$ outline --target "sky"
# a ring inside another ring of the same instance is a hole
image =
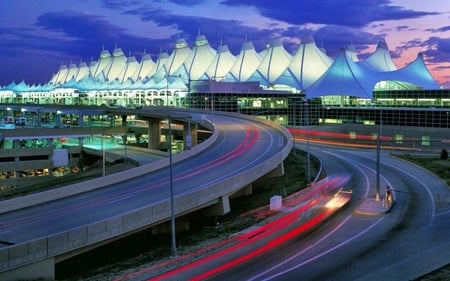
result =
[[[386,41],[395,64],[399,69],[416,58],[419,52],[423,53],[427,67],[439,84],[450,89],[450,0],[282,0],[105,0],[0,0],[0,86],[23,81],[30,85],[47,83],[62,64],[96,61],[103,48],[112,52],[115,47],[121,48],[126,55],[134,55],[139,60],[144,53],[151,54],[154,62],[161,51],[171,52],[176,39],[184,38],[191,47],[197,35],[203,34],[215,50],[221,44],[227,45],[233,54],[237,56],[245,40],[251,40],[258,52],[273,39],[281,39],[286,50],[293,54],[305,35],[312,35],[317,45],[324,48],[330,57],[335,58],[340,49],[352,44],[356,48],[359,58],[363,59],[375,50],[377,43],[382,40]]]

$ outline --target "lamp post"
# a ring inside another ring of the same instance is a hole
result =
[[[224,76],[211,76],[210,81],[211,100],[211,123],[213,123],[214,109],[214,101],[215,97],[214,90],[214,81],[216,81],[216,79],[222,79],[226,77]]]
[[[169,84],[169,74],[167,74],[166,77],[166,94],[165,92],[166,98],[166,106],[169,106],[168,96]],[[169,123],[170,124],[170,121],[169,119]],[[171,126],[169,125],[169,127]]]
[[[380,106],[380,115],[379,113],[380,119],[379,130],[376,142],[376,155],[377,153],[376,160],[376,188],[375,201],[380,201],[380,157],[381,145],[382,125],[383,124],[382,117],[382,109]]]
[[[173,180],[173,169],[172,148],[172,140],[171,119],[170,113],[169,111],[168,120],[168,140],[169,162],[169,166],[170,188],[170,198],[171,220],[171,239],[172,243],[171,254],[172,258],[177,256],[176,237],[175,216],[174,209],[174,201]]]
[[[104,137],[105,136],[101,135],[101,140],[102,156],[102,173],[104,178],[106,175],[106,153],[104,141]]]
[[[311,175],[310,158],[309,139],[310,120],[309,119],[309,103],[307,102],[305,102],[306,115],[307,123],[307,130],[306,134],[307,146],[307,177],[308,177],[307,182],[308,186],[311,182]]]

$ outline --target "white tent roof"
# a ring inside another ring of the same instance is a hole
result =
[[[76,64],[72,63],[69,65],[69,69],[66,77],[65,82],[75,78],[78,72],[78,68]]]
[[[349,56],[349,57],[352,61],[357,62],[359,61],[359,58],[358,58],[355,46],[353,44],[348,46],[347,47],[345,50],[347,56]]]
[[[136,71],[136,73],[133,73],[133,77],[136,77],[136,81],[141,80],[148,79],[155,73],[156,69],[156,65],[149,54],[144,54],[141,59],[139,67]]]
[[[89,69],[88,65],[84,62],[80,62],[79,66],[78,67],[78,71],[75,78],[76,81],[79,81],[85,77],[89,75]]]
[[[360,65],[365,67],[371,70],[378,71],[392,71],[397,69],[391,58],[387,44],[383,41],[380,41],[377,46],[376,51],[373,53],[368,57],[362,61],[358,62]]]
[[[407,82],[421,87],[427,89],[439,89],[439,86],[433,78],[431,74],[427,68],[424,62],[423,54],[419,53],[415,60],[409,64],[402,68],[395,71],[387,72],[383,73],[385,80],[390,80]]]
[[[372,71],[360,66],[354,62],[345,54],[345,50],[342,49],[334,62],[326,72],[314,83],[310,87],[306,89],[306,94],[307,98],[312,98],[329,95],[345,95],[371,99],[373,90],[375,85],[378,81],[383,80],[380,73]]]
[[[333,64],[333,60],[325,54],[317,47],[313,38],[311,35],[308,35],[303,38],[299,47],[297,51],[293,57],[290,64],[288,68],[298,82],[301,88],[307,88],[318,79],[321,75],[325,73],[328,68]]]
[[[97,78],[98,77],[102,75],[104,76],[104,74],[101,74],[106,70],[108,70],[111,64],[111,55],[108,50],[102,50],[100,57],[96,65],[95,69],[91,72],[93,76]]]
[[[234,64],[230,71],[237,81],[244,82],[248,80],[256,70],[258,66],[262,59],[261,58],[256,51],[252,42],[249,41],[244,42],[239,55],[238,55]]]
[[[108,88],[113,87],[117,88],[135,88],[134,82],[141,81],[140,85],[147,88],[162,84],[169,77],[176,77],[178,85],[182,81],[187,85],[190,80],[209,79],[233,82],[243,82],[256,81],[263,85],[285,85],[301,90],[306,89],[308,97],[314,97],[322,95],[347,95],[371,98],[375,84],[380,81],[395,80],[406,82],[426,88],[439,88],[427,68],[421,53],[414,62],[398,70],[393,63],[386,42],[379,42],[376,51],[363,61],[358,61],[356,50],[352,45],[341,51],[335,62],[318,48],[312,36],[308,35],[303,38],[299,47],[293,55],[287,52],[280,40],[274,40],[259,53],[255,49],[251,41],[244,42],[238,56],[234,56],[225,45],[219,46],[217,51],[210,46],[205,36],[198,35],[191,50],[184,39],[178,39],[174,45],[174,50],[170,55],[166,52],[160,53],[155,63],[149,54],[144,54],[139,63],[134,57],[126,57],[120,48],[115,49],[112,56],[107,50],[102,50],[97,61],[91,61],[88,67],[85,63],[65,65],[61,65],[56,73],[52,77],[49,84],[54,85],[67,85],[76,86],[77,82],[82,82],[84,88],[86,84],[86,78],[90,77],[94,84],[90,83],[94,87],[102,88],[101,84],[108,84]],[[124,84],[119,87],[116,82]],[[171,78],[169,84],[175,82]],[[260,54],[264,55],[263,59]]]
[[[270,47],[266,51],[264,57],[258,66],[257,70],[264,78],[269,84],[272,84],[282,75],[289,65],[293,57],[285,50],[283,45],[281,41],[276,39],[270,43]]]
[[[231,53],[226,45],[219,46],[215,57],[211,63],[208,67],[206,71],[206,75],[211,79],[216,80],[220,80],[225,79],[230,71],[236,60],[236,57],[233,55]]]
[[[174,49],[173,51],[166,62],[167,70],[168,75],[174,75],[175,72],[182,66],[184,62],[189,56],[191,51],[187,43],[184,39],[178,39],[174,45]]]
[[[196,80],[201,79],[208,67],[211,63],[216,55],[216,51],[210,46],[205,36],[201,35],[198,35],[194,43],[193,49],[189,56],[184,62],[184,66],[186,69],[190,80]]]
[[[112,58],[110,63],[109,68],[104,69],[104,74],[108,81],[112,81],[118,79],[120,79],[120,75],[122,71],[125,67],[126,65],[127,59],[123,52],[120,48],[115,48],[113,52]]]
[[[135,81],[137,80],[137,76],[134,76],[134,75],[137,71],[139,68],[140,64],[139,64],[134,56],[129,56],[131,57],[128,57],[124,68],[123,69],[120,73],[118,77],[119,81],[121,81],[123,83],[126,81],[130,80]]]

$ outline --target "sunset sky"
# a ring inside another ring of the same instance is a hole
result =
[[[423,52],[427,65],[435,79],[446,88],[450,88],[450,0],[428,0],[424,1],[402,0],[242,0],[76,0],[1,0],[0,5],[0,86],[5,86],[14,81],[18,83],[23,80],[28,84],[46,84],[61,64],[96,61],[103,47],[111,52],[117,45],[128,55],[134,55],[139,60],[144,52],[152,55],[154,61],[161,50],[171,53],[176,38],[184,38],[192,46],[194,39],[199,33],[206,36],[213,48],[217,49],[221,42],[227,45],[232,53],[237,55],[246,39],[252,41],[259,52],[272,38],[281,38],[288,52],[294,52],[304,35],[312,34],[318,46],[324,48],[333,59],[340,49],[353,43],[361,60],[374,51],[379,40],[386,40],[396,67],[401,67],[415,59],[419,51]]]

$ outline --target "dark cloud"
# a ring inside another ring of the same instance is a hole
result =
[[[142,1],[138,0],[100,0],[101,4],[102,7],[115,10],[121,10],[128,9],[131,7],[129,6],[141,5],[142,3]]]
[[[263,29],[245,26],[242,22],[233,20],[225,20],[203,17],[175,15],[166,10],[149,8],[136,8],[138,9],[129,10],[124,13],[128,14],[135,15],[140,17],[142,21],[150,21],[161,27],[175,27],[179,32],[171,38],[168,38],[167,42],[171,48],[177,37],[185,38],[191,45],[199,33],[206,36],[208,40],[213,47],[217,47],[221,43],[228,45],[231,51],[235,54],[239,52],[242,45],[246,38],[253,41],[256,47],[262,48],[268,41],[274,32],[273,30]]]
[[[428,47],[424,53],[427,57],[427,61],[434,63],[440,63],[445,62],[450,63],[450,55],[449,57],[450,49],[450,38],[430,37],[425,43],[424,41],[424,45],[428,46]]]
[[[445,32],[450,31],[450,26],[443,26],[443,27],[435,29],[428,29],[425,31],[434,32],[432,33]]]
[[[368,26],[371,22],[415,18],[438,14],[428,12],[416,11],[397,6],[391,5],[391,0],[361,0],[357,1],[351,0],[323,0],[319,1],[315,0],[284,0],[282,6],[278,1],[264,0],[250,0],[246,1],[236,0],[223,0],[221,4],[232,6],[251,6],[256,8],[263,16],[293,24],[304,24],[308,23],[338,25],[358,28]]]
[[[155,40],[131,35],[127,30],[111,23],[101,16],[90,15],[78,12],[68,11],[55,13],[47,13],[40,16],[35,25],[44,30],[58,32],[64,35],[71,40],[55,38],[54,49],[67,54],[71,57],[74,56],[92,56],[96,59],[102,47],[110,49],[117,45],[126,51],[137,52],[146,49],[148,50],[152,46],[160,44],[162,40]]]
[[[186,6],[197,6],[202,4],[208,1],[206,0],[170,0],[168,1],[179,5]]]

